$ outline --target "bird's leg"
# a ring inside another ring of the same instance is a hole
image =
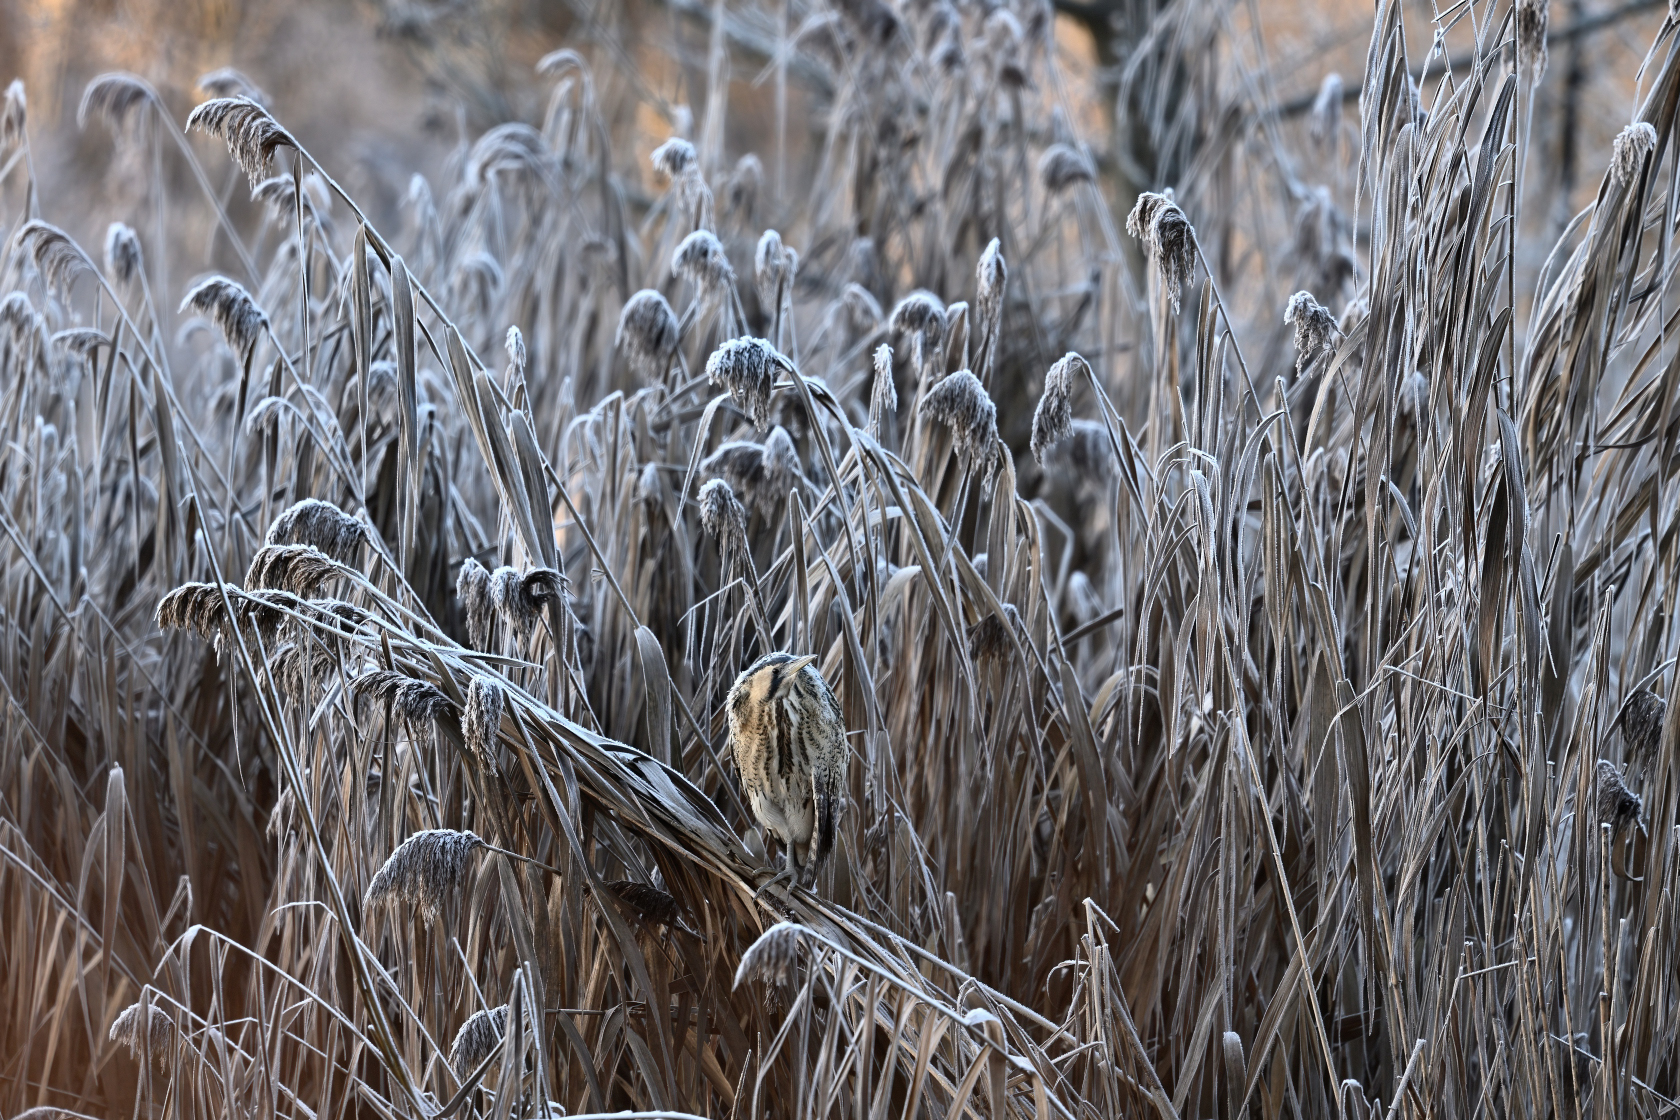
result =
[[[781,870],[777,871],[771,878],[754,891],[754,902],[758,901],[763,895],[775,885],[784,881],[792,881],[795,874],[794,868],[790,866],[784,866]]]

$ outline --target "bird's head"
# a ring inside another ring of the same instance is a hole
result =
[[[742,673],[736,687],[739,692],[760,703],[772,702],[784,698],[790,694],[801,671],[818,659],[813,655],[795,656],[778,651],[760,658]]]

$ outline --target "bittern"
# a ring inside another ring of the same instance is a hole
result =
[[[832,850],[838,819],[843,807],[843,780],[849,752],[839,703],[815,664],[816,657],[776,652],[761,657],[738,676],[727,697],[729,742],[750,807],[764,834],[766,854],[772,853],[771,840],[779,841],[788,855],[785,870],[809,887]]]

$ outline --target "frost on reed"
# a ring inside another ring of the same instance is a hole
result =
[[[1595,806],[1598,822],[1611,825],[1613,835],[1618,834],[1630,825],[1637,825],[1643,806],[1642,799],[1628,788],[1623,778],[1613,763],[1604,758],[1597,761],[1597,789]]]
[[[353,692],[375,698],[390,704],[394,712],[415,732],[430,728],[435,720],[452,712],[454,707],[442,690],[430,682],[410,677],[400,672],[380,669],[361,674],[348,682]]]
[[[119,132],[138,123],[140,109],[160,105],[160,100],[156,92],[148,82],[134,74],[125,72],[109,72],[95,77],[85,88],[77,112],[77,128],[85,128],[90,114],[99,118],[114,132]]]
[[[414,833],[400,844],[369,882],[364,898],[364,908],[371,910],[405,905],[416,907],[429,921],[436,921],[465,885],[475,851],[487,845],[471,830],[431,829]]]
[[[768,928],[743,953],[735,975],[734,987],[738,988],[750,980],[785,985],[791,981],[799,963],[802,937],[808,932],[804,926],[793,922],[781,921]]]
[[[684,138],[672,136],[656,147],[651,154],[651,162],[654,168],[668,179],[674,182],[691,169],[697,168],[697,155],[693,144]]]
[[[778,315],[782,300],[791,294],[791,286],[798,267],[798,253],[784,244],[777,230],[769,229],[760,236],[755,253],[755,287],[762,307],[767,314]]]
[[[264,589],[279,589],[306,597],[313,596],[327,580],[343,573],[343,569],[326,552],[309,544],[266,544],[254,555],[245,577],[244,585],[247,590]]]
[[[353,562],[366,534],[359,521],[331,503],[309,497],[297,502],[274,519],[265,538],[265,545],[303,545],[313,547],[332,559],[342,563]]]
[[[794,489],[804,490],[807,485],[795,446],[785,429],[778,425],[773,427],[763,444],[741,441],[726,442],[701,463],[702,471],[728,483],[732,491],[741,494],[747,503],[767,517],[771,517]]]
[[[506,1032],[507,1009],[506,1004],[476,1012],[466,1020],[456,1034],[449,1050],[449,1064],[459,1078],[468,1077],[501,1046]]]
[[[209,318],[222,332],[229,346],[243,360],[248,361],[257,343],[268,326],[268,318],[242,284],[223,276],[211,276],[189,290],[178,308],[179,313],[193,312]]]
[[[23,143],[27,136],[27,99],[24,85],[20,79],[14,79],[6,88],[3,100],[0,100],[0,155],[6,155]]]
[[[1652,125],[1643,120],[1624,127],[1615,138],[1611,166],[1611,180],[1618,184],[1630,184],[1640,175],[1647,157],[1656,149],[1658,137]]]
[[[480,650],[487,650],[495,614],[495,607],[492,596],[490,572],[474,557],[470,556],[463,559],[457,575],[456,594],[466,625],[471,646]]]
[[[626,301],[619,318],[614,344],[623,354],[634,372],[645,381],[661,381],[674,362],[680,339],[678,319],[663,294],[653,289],[642,289]]]
[[[522,573],[512,566],[501,566],[489,574],[488,586],[491,604],[521,641],[531,634],[549,603],[560,601],[566,587],[566,578],[554,569],[538,567]]]
[[[689,281],[708,296],[725,292],[733,285],[735,278],[734,269],[720,240],[711,230],[699,229],[687,235],[674,251],[671,262],[672,273]]]
[[[887,412],[897,412],[898,404],[897,388],[893,372],[893,353],[890,346],[884,343],[876,348],[873,355],[873,373],[869,405],[869,417],[870,431],[875,438],[880,439],[882,424]]]
[[[989,330],[994,328],[1002,309],[1007,285],[1008,269],[1001,251],[999,238],[993,237],[978,259],[976,270],[976,289],[975,310],[980,321]]]
[[[726,341],[711,354],[706,365],[706,374],[710,383],[724,387],[758,430],[763,431],[768,425],[773,387],[780,372],[794,373],[793,363],[766,340],[752,337],[741,337]]]
[[[1019,612],[1013,603],[1004,603],[1004,616],[1001,620],[996,613],[988,613],[967,632],[970,654],[978,664],[1001,664],[1006,662],[1013,650],[1013,636],[1020,626]]]
[[[222,140],[234,160],[246,174],[252,188],[273,173],[275,152],[284,149],[298,150],[297,141],[256,101],[244,95],[211,99],[197,106],[188,116],[186,126],[189,131],[196,129]]]
[[[1665,699],[1649,689],[1638,689],[1628,698],[1620,716],[1623,734],[1631,760],[1649,766],[1656,759],[1666,715],[1667,703]]]
[[[34,220],[22,225],[14,235],[14,244],[28,254],[35,267],[50,288],[59,293],[66,293],[77,278],[85,274],[97,274],[98,270],[83,250],[61,229],[44,221]]]
[[[134,229],[119,221],[109,224],[104,244],[104,263],[106,275],[113,285],[125,286],[133,282],[142,272],[142,254],[140,242]]]
[[[1547,67],[1547,36],[1550,0],[1516,0],[1515,14],[1516,20],[1516,36],[1519,61],[1526,64],[1531,81],[1538,82]]]
[[[222,67],[203,74],[197,79],[196,85],[199,90],[213,97],[223,98],[232,97],[244,97],[265,108],[269,107],[271,98],[243,72],[231,67]]]
[[[926,393],[921,406],[929,419],[947,426],[951,430],[957,452],[971,465],[979,467],[988,479],[995,467],[997,451],[997,412],[995,404],[972,372],[962,369],[944,378]]]
[[[1046,373],[1044,389],[1034,413],[1031,432],[1030,447],[1032,454],[1042,467],[1048,450],[1072,433],[1073,417],[1071,402],[1074,375],[1081,368],[1089,368],[1081,354],[1070,351],[1054,363]]]
[[[1290,297],[1284,313],[1284,323],[1294,325],[1294,345],[1297,352],[1296,370],[1298,377],[1319,353],[1330,344],[1337,330],[1335,321],[1330,312],[1307,291],[1299,291]]]
[[[916,290],[906,296],[894,307],[889,320],[892,331],[897,335],[907,335],[912,339],[913,356],[919,377],[923,375],[936,356],[941,354],[948,327],[948,320],[944,304],[937,296],[927,290]]]
[[[136,1058],[143,1058],[159,1065],[167,1063],[174,1055],[180,1036],[172,1017],[165,1009],[155,1004],[136,1002],[123,1010],[113,1022],[109,1032],[110,1040],[127,1047]]]
[[[1127,219],[1126,230],[1144,245],[1154,266],[1154,272],[1175,313],[1179,310],[1181,290],[1192,279],[1195,257],[1194,232],[1188,219],[1169,193],[1142,192]]]
[[[487,765],[494,766],[505,699],[504,689],[497,682],[486,676],[474,676],[467,689],[464,714],[462,723],[464,741],[469,751]]]
[[[1077,184],[1094,182],[1096,178],[1095,167],[1090,157],[1080,149],[1066,143],[1057,143],[1048,147],[1040,157],[1037,166],[1040,181],[1046,192],[1052,195],[1060,194]]]

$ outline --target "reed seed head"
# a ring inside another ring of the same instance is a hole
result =
[[[669,893],[651,885],[628,880],[616,880],[604,883],[606,892],[625,905],[638,917],[649,924],[671,926],[677,925],[679,918],[679,908],[676,899]]]
[[[456,595],[464,616],[470,642],[475,649],[486,650],[494,617],[494,605],[491,598],[490,573],[475,557],[467,556],[461,563],[456,582]]]
[[[158,94],[148,82],[134,74],[125,72],[109,72],[95,77],[85,88],[77,113],[78,129],[85,128],[90,113],[98,117],[114,132],[121,132],[138,122],[140,109],[161,104]]]
[[[450,1047],[449,1061],[458,1078],[465,1078],[472,1073],[502,1045],[506,1030],[507,1006],[503,1005],[476,1012],[466,1020],[458,1031]]]
[[[61,229],[43,221],[35,220],[22,225],[14,236],[14,244],[28,254],[35,267],[50,288],[62,293],[67,291],[77,278],[83,274],[97,274],[98,270],[84,251]]]
[[[896,413],[898,406],[898,398],[893,369],[893,352],[890,346],[884,343],[875,348],[873,359],[873,375],[869,408],[871,430],[878,438],[885,413],[890,411]]]
[[[463,736],[468,749],[486,765],[494,765],[505,698],[504,691],[498,683],[486,676],[475,676],[468,686],[463,721]]]
[[[410,677],[400,672],[382,669],[363,673],[347,682],[353,692],[390,703],[396,715],[417,731],[429,727],[435,720],[453,711],[453,706],[441,689],[429,682]]]
[[[24,85],[20,79],[14,79],[6,88],[3,100],[0,104],[0,152],[7,152],[23,143],[27,136],[27,99]]]
[[[720,548],[727,556],[733,546],[745,542],[746,518],[745,510],[728,483],[720,477],[703,484],[698,495],[702,529],[719,541]]]
[[[706,365],[706,373],[710,384],[723,386],[759,431],[768,427],[772,392],[777,376],[784,371],[794,375],[793,363],[766,340],[745,336],[726,341],[711,354]]]
[[[878,300],[863,286],[854,282],[848,282],[842,290],[839,302],[853,331],[860,334],[872,331],[880,325],[883,317],[883,310]]]
[[[183,299],[178,311],[184,313],[190,310],[208,318],[220,329],[230,348],[244,361],[248,361],[257,343],[268,326],[268,318],[241,284],[224,276],[212,276],[195,285]]]
[[[645,381],[661,381],[674,361],[680,338],[678,320],[666,298],[657,290],[645,289],[634,294],[625,304],[620,315],[615,343],[616,347],[623,352],[633,371]]]
[[[1034,413],[1030,442],[1031,452],[1042,467],[1048,450],[1068,437],[1072,433],[1073,417],[1071,402],[1074,376],[1080,368],[1089,368],[1085,360],[1079,353],[1070,351],[1050,367],[1046,374],[1044,390]]]
[[[949,375],[928,390],[921,405],[929,418],[951,428],[958,454],[973,464],[981,465],[987,478],[995,465],[997,440],[996,406],[972,371],[962,370]]]
[[[669,180],[675,182],[688,170],[697,166],[697,153],[692,143],[680,137],[672,136],[655,148],[651,154],[652,166]]]
[[[735,273],[722,244],[714,233],[705,229],[698,229],[686,236],[674,252],[671,264],[672,272],[691,282],[703,292],[715,293],[734,283]]]
[[[491,602],[521,641],[530,635],[538,622],[546,605],[563,594],[567,581],[558,571],[540,566],[523,573],[510,566],[503,566],[490,573],[489,584]]]
[[[328,579],[340,574],[339,565],[324,551],[310,544],[266,544],[254,555],[245,577],[245,589],[279,589],[306,597],[313,596]]]
[[[755,253],[755,283],[761,306],[769,312],[774,312],[783,295],[791,295],[791,289],[798,262],[798,253],[785,245],[777,231],[770,228],[761,235]]]
[[[1618,134],[1614,142],[1611,168],[1613,180],[1620,184],[1631,184],[1637,179],[1643,169],[1646,158],[1657,146],[1657,136],[1654,127],[1649,122],[1641,121],[1624,127]]]
[[[1622,732],[1631,760],[1648,765],[1654,761],[1661,743],[1662,731],[1666,716],[1667,702],[1663,697],[1648,689],[1639,689],[1628,698],[1621,715]]]
[[[756,207],[763,180],[763,166],[759,158],[753,153],[747,153],[738,160],[725,185],[725,198],[729,213],[741,215],[749,220]]]
[[[522,332],[517,325],[510,325],[507,329],[504,339],[504,349],[507,355],[511,368],[522,375],[527,365],[527,352]]]
[[[924,355],[931,355],[943,343],[948,325],[946,309],[942,301],[930,291],[919,289],[905,296],[893,309],[889,324],[895,334],[910,335],[920,339]]]
[[[1044,460],[1049,469],[1071,479],[1087,482],[1106,482],[1114,477],[1116,468],[1113,442],[1106,427],[1100,422],[1075,418],[1071,423],[1068,436],[1048,449]]]
[[[1096,178],[1095,166],[1088,154],[1078,148],[1066,143],[1055,143],[1048,147],[1040,157],[1037,165],[1040,181],[1046,192],[1052,195],[1060,194],[1076,184],[1094,182]]]
[[[765,983],[786,984],[791,981],[799,962],[802,935],[807,932],[804,926],[783,920],[766,930],[748,948],[743,955],[737,970],[733,986],[736,990],[749,980],[756,979]]]
[[[1013,604],[1005,603],[1003,607],[1006,621],[1000,620],[995,613],[989,612],[976,624],[967,633],[971,658],[978,663],[1000,664],[1007,660],[1013,648],[1012,633],[1019,625],[1019,613]]]
[[[312,546],[334,560],[344,563],[352,562],[365,537],[364,528],[359,521],[335,505],[318,499],[308,498],[297,502],[274,519],[265,539],[266,545],[303,545]]]
[[[1516,0],[1516,30],[1519,58],[1527,63],[1532,81],[1538,81],[1547,67],[1547,34],[1550,0]]]
[[[222,589],[215,583],[187,582],[160,598],[155,614],[156,621],[162,629],[193,629],[205,640],[213,640],[221,633],[226,619]]]
[[[119,221],[109,224],[104,246],[104,262],[106,275],[114,285],[125,286],[133,282],[142,272],[142,249],[135,230]]]
[[[999,239],[994,237],[990,241],[978,260],[976,268],[976,311],[982,324],[995,324],[1002,309],[1006,290],[1008,273],[1007,264],[1001,252]]]
[[[1179,310],[1181,291],[1193,275],[1195,251],[1193,228],[1171,193],[1142,192],[1127,219],[1127,231],[1145,245],[1156,269],[1158,277],[1175,313]]]
[[[272,174],[274,153],[282,149],[298,150],[298,143],[269,113],[261,104],[247,96],[213,98],[197,106],[187,117],[187,131],[198,129],[223,141],[233,159],[247,175],[250,185],[254,186]]]
[[[110,1041],[126,1046],[137,1059],[142,1058],[160,1065],[167,1064],[181,1038],[172,1017],[164,1008],[154,1004],[145,1005],[137,1001],[122,1011],[112,1024],[109,1033]]]
[[[445,829],[432,829],[414,833],[400,844],[371,880],[364,898],[364,908],[404,905],[417,907],[429,920],[436,921],[448,903],[465,884],[474,852],[486,844],[474,832]]]
[[[1332,71],[1323,78],[1313,102],[1310,127],[1312,138],[1321,145],[1333,144],[1339,132],[1344,92],[1344,84],[1340,73]]]
[[[1337,331],[1335,320],[1328,310],[1316,301],[1309,291],[1297,291],[1288,301],[1284,316],[1284,323],[1294,325],[1294,344],[1297,351],[1296,371],[1299,376],[1316,356],[1331,343]]]
[[[230,66],[206,72],[198,78],[196,85],[199,90],[212,97],[244,97],[266,108],[270,105],[270,97],[246,75]]]
[[[1629,789],[1613,763],[1605,759],[1600,759],[1597,764],[1597,782],[1596,809],[1598,822],[1611,825],[1613,835],[1619,835],[1621,831],[1631,825],[1637,825],[1642,811],[1642,799]]]

